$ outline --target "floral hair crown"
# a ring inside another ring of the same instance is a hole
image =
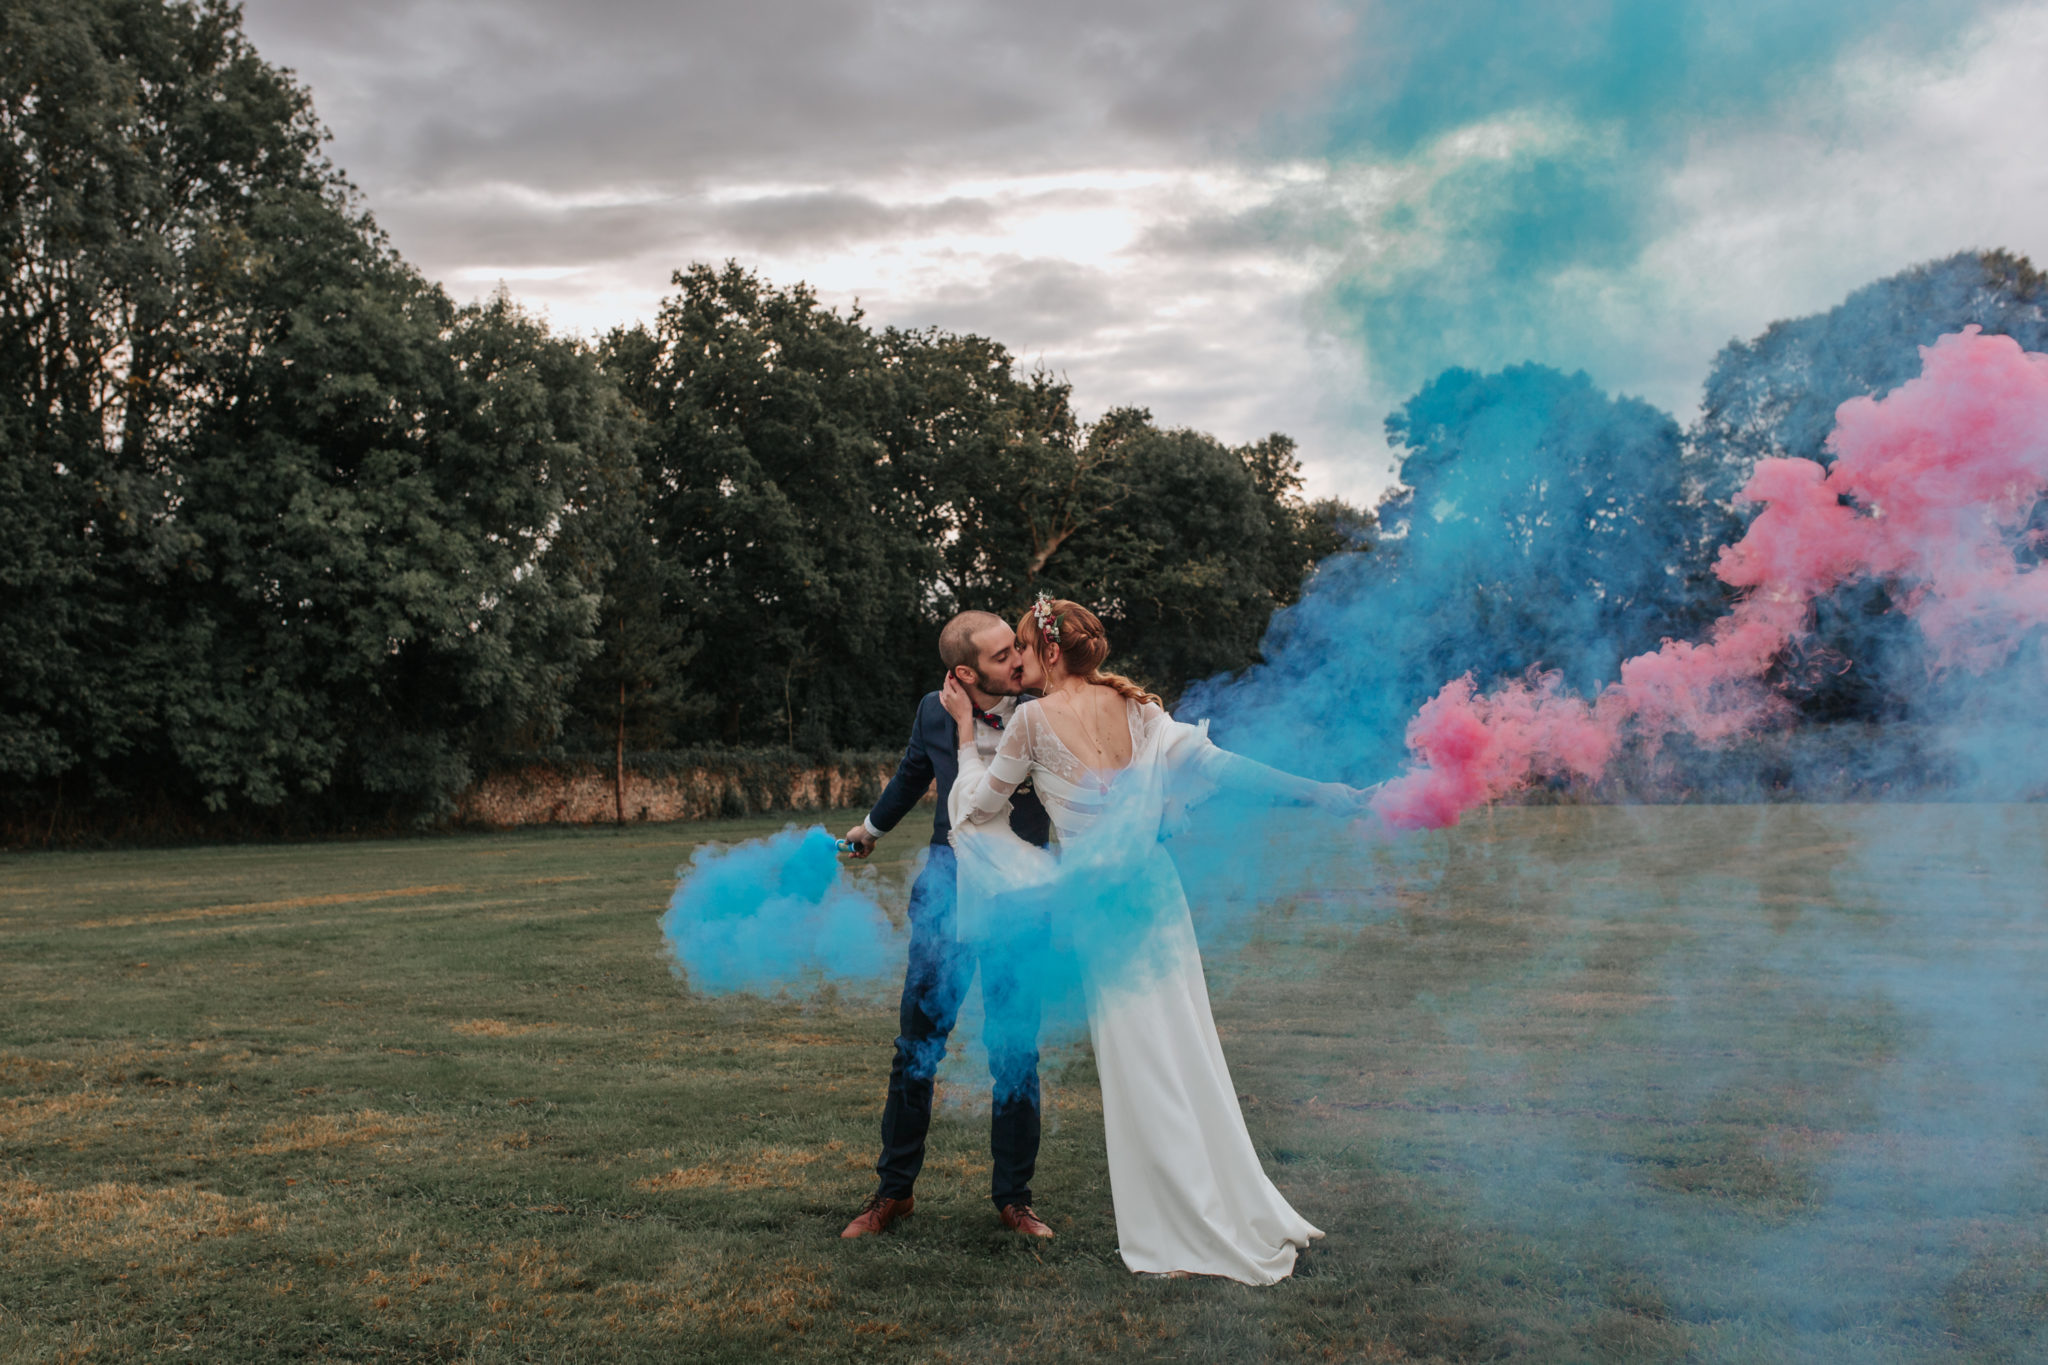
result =
[[[1041,592],[1031,610],[1034,621],[1041,636],[1055,644],[1061,643],[1058,618],[1053,608],[1052,601],[1048,594]]]

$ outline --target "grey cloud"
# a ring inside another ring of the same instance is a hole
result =
[[[822,191],[714,203],[697,196],[588,206],[538,203],[489,189],[427,196],[395,196],[383,213],[413,253],[432,261],[463,259],[503,268],[603,264],[641,259],[652,254],[725,255],[823,248],[905,235],[988,225],[997,211],[985,200],[954,198],[930,204],[892,205],[860,194]]]
[[[247,24],[262,47],[299,68],[339,131],[344,162],[372,187],[442,183],[452,177],[542,183],[559,189],[635,183],[686,189],[714,180],[833,181],[944,166],[1002,169],[1115,163],[1136,148],[1219,146],[1254,138],[1265,116],[1335,75],[1337,22],[1321,0],[1151,0],[1108,7],[1072,0],[1029,6],[926,0],[883,6],[859,0],[752,0],[747,4],[532,0],[246,0]]]
[[[859,194],[822,191],[756,198],[717,206],[709,215],[711,227],[772,249],[833,244],[907,234],[989,226],[997,219],[994,207],[984,200],[957,197],[930,204],[890,205]]]
[[[944,329],[992,336],[1027,353],[1061,343],[1070,350],[1077,339],[1115,324],[1121,316],[1116,297],[1116,281],[1103,271],[1062,260],[1015,258],[999,262],[980,287],[948,289],[917,301],[921,321]]]
[[[1027,365],[1042,359],[1074,381],[1080,409],[1091,414],[1113,405],[1146,405],[1166,425],[1193,425],[1231,441],[1253,440],[1277,429],[1310,441],[1327,434],[1315,418],[1318,386],[1329,377],[1324,359],[1312,353],[1298,292],[1276,288],[1267,279],[1214,263],[1162,260],[1138,263],[1112,273],[1045,259],[1012,259],[980,285],[876,302],[878,319],[926,322],[997,337]]]
[[[659,203],[577,208],[535,206],[492,195],[462,195],[422,198],[396,197],[372,209],[409,254],[436,264],[463,262],[506,268],[597,264],[634,260],[677,240],[678,224],[671,206]]]
[[[675,267],[734,257],[790,284],[848,249],[885,248],[876,278],[840,277],[824,296],[844,308],[859,295],[877,322],[975,332],[1002,340],[1026,365],[1042,359],[1071,376],[1084,413],[1127,402],[1238,441],[1278,428],[1301,434],[1313,397],[1298,296],[1232,264],[1272,245],[1256,222],[1209,216],[1162,228],[1104,269],[1032,255],[988,256],[951,241],[1046,211],[1116,207],[1126,192],[1072,187],[1075,172],[1179,172],[1217,162],[1258,161],[1268,120],[1319,98],[1346,58],[1346,0],[1057,0],[1030,5],[952,0],[693,0],[243,0],[248,30],[268,59],[297,68],[336,135],[334,152],[406,255],[466,296],[503,270],[520,297],[591,330],[646,314]],[[988,198],[900,201],[974,178],[1009,186]],[[1020,193],[1019,182],[1034,173],[1068,177],[1066,187]]]
[[[1099,39],[1093,69],[1119,93],[1112,106],[1119,121],[1163,137],[1220,122],[1225,129],[1255,137],[1265,124],[1319,103],[1326,86],[1346,69],[1355,16],[1334,4],[1175,6],[1163,14],[1164,23],[1142,29],[1110,30]]]
[[[1260,202],[1228,211],[1192,213],[1149,223],[1136,247],[1150,254],[1204,258],[1268,252],[1278,247],[1291,252],[1316,251],[1352,252],[1371,242],[1377,231],[1371,220],[1371,210],[1347,200],[1339,187],[1326,179],[1282,185]]]

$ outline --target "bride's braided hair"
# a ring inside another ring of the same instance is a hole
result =
[[[1109,644],[1101,621],[1093,612],[1071,600],[1055,599],[1044,601],[1042,608],[1027,611],[1018,623],[1017,634],[1044,661],[1048,644],[1058,644],[1067,671],[1091,684],[1110,687],[1130,701],[1163,705],[1160,698],[1125,676],[1101,671],[1101,665],[1109,656]],[[1037,620],[1040,609],[1050,616],[1051,631],[1042,634]]]

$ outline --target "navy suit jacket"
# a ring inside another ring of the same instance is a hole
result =
[[[909,742],[897,771],[870,812],[868,819],[877,831],[888,832],[917,804],[932,781],[937,778],[937,803],[932,844],[947,844],[950,831],[948,803],[951,788],[958,776],[957,725],[942,705],[940,692],[931,692],[920,700]],[[1025,840],[1042,847],[1050,840],[1050,819],[1028,780],[1012,798],[1010,825]]]

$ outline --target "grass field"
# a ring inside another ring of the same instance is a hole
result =
[[[691,998],[667,970],[654,920],[693,844],[765,833],[774,821],[308,845],[17,856],[0,861],[0,1357],[11,1360],[661,1360],[2040,1360],[2048,1356],[2048,1133],[2045,1129],[2048,809],[1895,806],[1509,810],[1389,849],[1370,884],[1267,917],[1251,944],[1211,959],[1218,1018],[1254,1137],[1283,1191],[1330,1235],[1281,1287],[1135,1280],[1120,1267],[1086,1049],[1056,1059],[1038,1193],[1058,1240],[1036,1247],[1000,1232],[986,1203],[986,1124],[965,1104],[939,1121],[915,1217],[890,1237],[842,1245],[836,1232],[867,1192],[894,1006],[844,995],[813,1001]]]

